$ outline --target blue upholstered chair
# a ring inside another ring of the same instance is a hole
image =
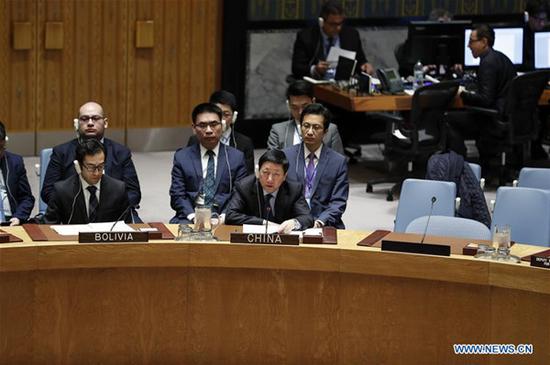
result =
[[[500,187],[497,191],[496,197],[496,201],[493,215],[492,226],[507,224],[511,226],[511,239],[516,242],[544,246],[550,246],[550,192],[545,190],[529,188]]]
[[[456,188],[455,183],[435,180],[406,179],[403,184],[396,215],[394,232],[404,232],[408,224],[414,219],[422,216],[429,215],[432,205],[432,197],[437,198],[433,205],[432,215],[454,216],[455,212],[455,206]]]
[[[489,228],[483,224],[475,220],[457,217],[441,216],[431,216],[428,226],[425,225],[428,223],[428,216],[422,216],[411,221],[407,226],[405,232],[423,234],[426,229],[426,235],[444,236],[484,240],[491,240],[491,232]]]
[[[520,187],[534,188],[546,190],[550,190],[550,168],[535,168],[523,167],[520,172],[517,186]]]

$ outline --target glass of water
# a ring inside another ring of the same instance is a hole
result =
[[[492,241],[493,247],[495,251],[494,258],[497,260],[501,260],[510,261],[511,257],[510,255],[511,237],[511,229],[509,225],[495,225],[493,228],[492,237]]]

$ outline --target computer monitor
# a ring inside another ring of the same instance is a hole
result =
[[[462,46],[464,39],[464,29],[471,26],[471,21],[452,21],[448,22],[426,21],[414,21],[409,24],[408,37],[410,44],[408,59],[414,62],[419,60],[425,65],[433,64],[436,65],[452,65],[462,63],[464,56],[464,50]]]
[[[523,27],[494,27],[495,35],[495,42],[493,48],[503,53],[511,60],[514,65],[523,65]],[[473,58],[471,51],[468,47],[468,44],[472,30],[466,28],[464,36],[464,66],[467,67],[479,66],[480,60],[479,58]]]
[[[534,65],[535,69],[550,69],[550,32],[535,32],[534,51]]]

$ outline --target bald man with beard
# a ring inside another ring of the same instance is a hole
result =
[[[45,176],[41,194],[43,200],[47,205],[52,197],[53,187],[55,183],[77,174],[74,164],[76,149],[79,140],[96,139],[105,145],[105,166],[104,173],[113,178],[123,181],[126,185],[126,189],[130,206],[137,207],[141,199],[140,185],[132,159],[131,152],[128,148],[116,142],[104,137],[105,130],[108,126],[108,120],[101,105],[95,102],[91,101],[80,106],[78,119],[74,121],[78,137],[70,141],[54,147]],[[135,219],[140,220],[134,212]]]

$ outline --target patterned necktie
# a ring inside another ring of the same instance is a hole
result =
[[[96,222],[97,218],[97,210],[99,203],[96,195],[97,187],[91,185],[87,187],[87,189],[90,193],[89,204],[89,210],[88,212],[89,222]]]
[[[310,198],[314,180],[315,178],[316,171],[315,164],[315,159],[316,157],[314,153],[310,153],[308,157],[310,159],[306,168],[305,189],[305,196],[306,198]]]
[[[215,178],[214,157],[214,153],[212,150],[208,150],[207,153],[208,157],[207,170],[206,177],[204,181],[204,204],[209,207],[212,205],[215,193],[214,189],[215,187]]]
[[[263,217],[267,220],[271,219],[269,218],[274,216],[273,215],[273,214],[271,202],[273,198],[273,195],[271,194],[266,194],[264,197],[264,202]]]

